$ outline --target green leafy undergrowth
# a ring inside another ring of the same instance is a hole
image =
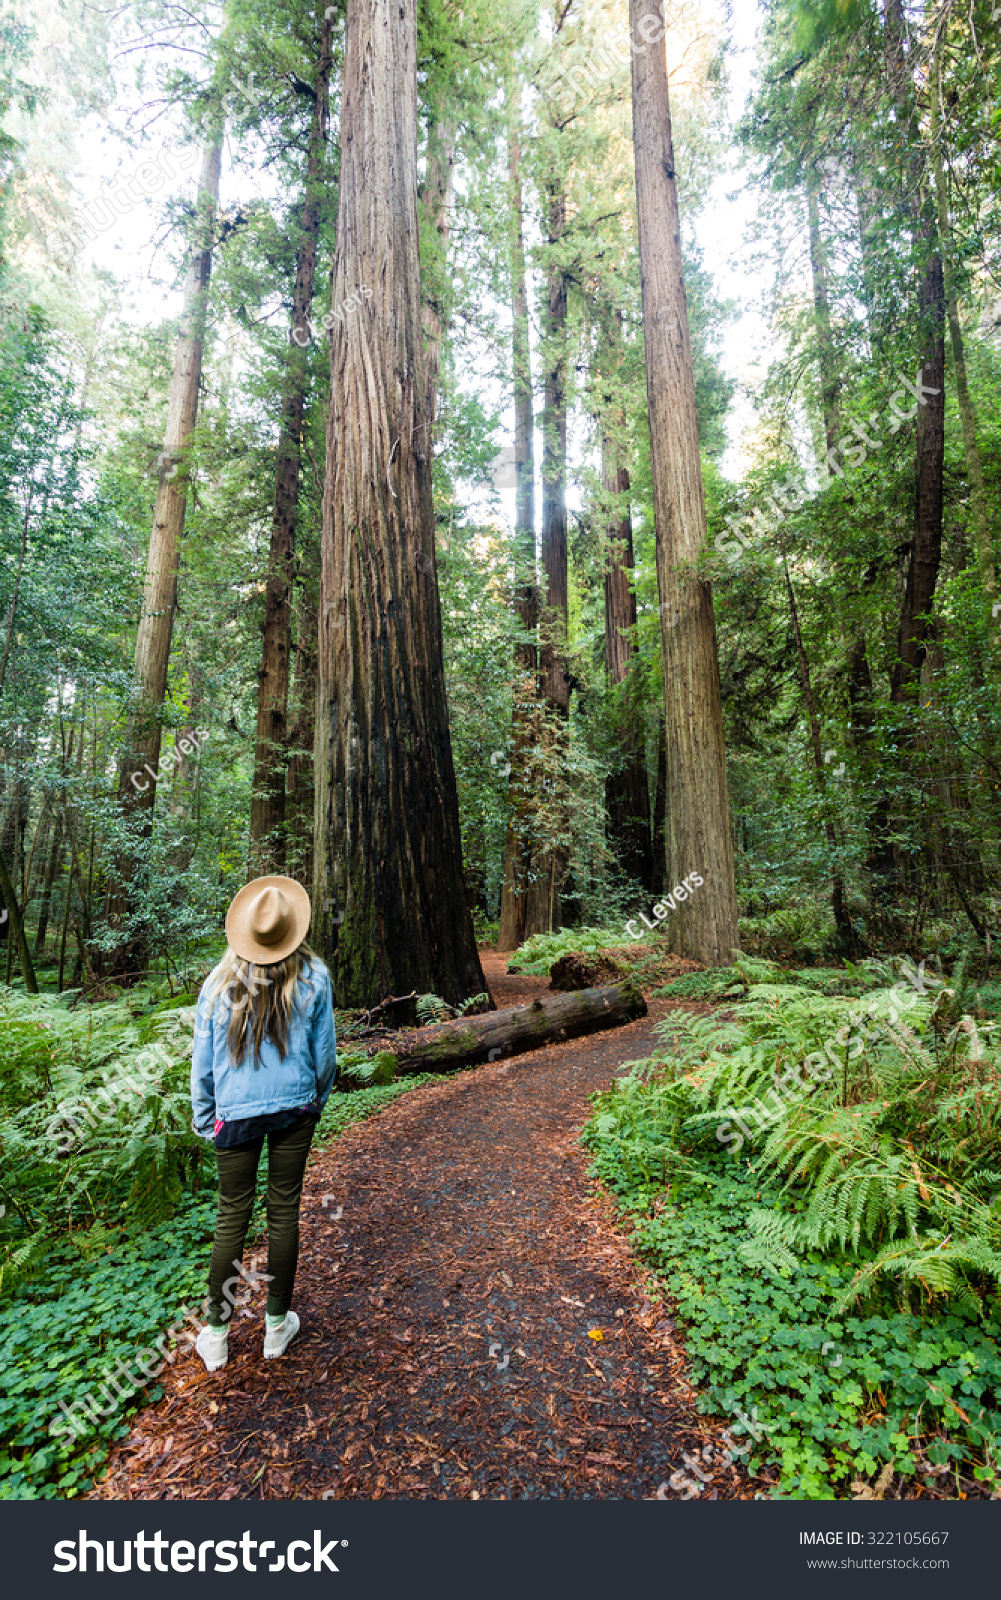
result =
[[[651,992],[656,996],[678,999],[709,1000],[720,998],[724,990],[738,979],[737,968],[730,967],[689,973],[671,980]]]
[[[520,947],[508,965],[508,972],[514,974],[547,975],[555,961],[569,953],[597,954],[606,949],[633,944],[637,942],[620,925],[611,928],[589,927],[564,929],[558,933],[533,935]]]
[[[629,1128],[622,1157],[650,1175],[679,1172],[691,1156],[730,1145],[734,1157],[750,1145],[758,1174],[781,1181],[782,1205],[759,1209],[752,1218],[761,1260],[782,1268],[808,1249],[854,1251],[858,1267],[851,1294],[857,1295],[878,1277],[892,1278],[924,1295],[951,1297],[957,1309],[975,1317],[985,1304],[996,1312],[1001,1288],[1001,1057],[996,1024],[978,1022],[962,1008],[968,995],[959,967],[948,985],[906,968],[910,975],[859,1000],[821,995],[795,985],[752,981],[747,998],[722,1017],[675,1014],[666,1024],[672,1041],[663,1059],[639,1065],[619,1087],[616,1113]]]
[[[49,1424],[60,1417],[59,1401],[69,1406],[100,1387],[119,1356],[127,1361],[169,1327],[185,1302],[193,1308],[202,1300],[215,1216],[215,1194],[187,1197],[173,1218],[130,1239],[111,1234],[109,1240],[64,1241],[46,1261],[44,1276],[25,1284],[5,1300],[0,1353],[0,1499],[72,1497],[86,1489],[114,1440],[124,1435],[140,1401],[159,1399],[162,1391],[156,1381],[128,1397],[86,1437],[51,1436]]]
[[[756,1208],[777,1202],[779,1187],[767,1188],[758,1176],[724,1155],[701,1158],[669,1190],[624,1172],[612,1096],[604,1096],[585,1134],[599,1174],[634,1223],[637,1252],[656,1270],[678,1311],[695,1382],[703,1388],[700,1409],[725,1417],[744,1434],[748,1418],[761,1441],[751,1445],[749,1472],[771,1467],[777,1497],[832,1499],[850,1495],[853,1480],[872,1477],[883,1463],[892,1462],[895,1473],[924,1483],[955,1482],[958,1469],[994,1487],[1001,1440],[1001,1328],[994,1316],[975,1320],[943,1308],[923,1313],[903,1308],[884,1293],[847,1315],[836,1309],[853,1277],[855,1261],[813,1252],[781,1271],[761,1266],[749,1218]]]
[[[171,1220],[131,1234],[99,1222],[55,1242],[36,1276],[18,1285],[5,1299],[0,1350],[0,1499],[73,1497],[87,1488],[117,1439],[124,1436],[139,1406],[160,1397],[162,1390],[156,1380],[124,1400],[85,1437],[51,1436],[48,1424],[60,1416],[59,1401],[68,1406],[100,1388],[119,1356],[129,1362],[172,1324],[184,1303],[196,1310],[203,1300],[215,1218],[215,1187],[210,1183],[198,1194],[183,1195]],[[430,1075],[416,1075],[392,1084],[330,1095],[318,1129],[316,1147],[326,1147],[348,1127],[375,1115],[399,1096],[427,1081]],[[248,1238],[248,1255],[263,1232],[266,1158],[258,1170],[257,1198]]]
[[[997,1398],[1001,1367],[1001,1059],[996,1024],[975,1020],[965,966],[959,961],[948,983],[905,962],[892,988],[888,968],[867,962],[858,977],[878,985],[860,999],[803,984],[742,958],[734,997],[722,1016],[676,1012],[662,1024],[663,1053],[638,1063],[600,1099],[587,1133],[600,1176],[636,1216],[639,1246],[667,1278],[689,1326],[689,1349],[717,1410],[758,1409],[769,1426],[759,1456],[780,1467],[780,1492],[807,1497],[835,1494],[885,1462],[908,1478],[958,1466],[993,1486],[1001,1422]]]
[[[0,992],[0,1202],[0,1293],[37,1272],[60,1238],[72,1229],[152,1226],[171,1217],[182,1197],[210,1178],[210,1150],[191,1130],[190,1075],[193,1011],[178,998],[138,1021],[127,1000],[70,1007],[54,996],[23,996]]]

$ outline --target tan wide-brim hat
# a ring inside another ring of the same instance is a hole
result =
[[[238,892],[227,913],[225,925],[229,945],[238,956],[256,964],[273,964],[283,960],[297,949],[306,937],[311,922],[311,903],[307,891],[296,881],[284,876],[266,876],[252,881]]]

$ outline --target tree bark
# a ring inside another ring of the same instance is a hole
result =
[[[819,180],[816,168],[810,168],[807,175],[808,220],[811,267],[819,360],[821,401],[825,439],[828,453],[836,449],[841,430],[840,409],[841,381],[832,333],[826,251],[820,226],[819,199]],[[868,196],[865,171],[859,173],[858,198],[863,265],[870,315],[874,299],[874,275],[870,265],[872,218],[866,207]],[[832,906],[841,946],[845,954],[856,949],[854,930],[844,906],[844,886],[840,873],[832,870]],[[802,679],[811,715],[811,739],[816,766],[820,747],[819,728],[809,684],[809,671],[800,636],[791,581],[786,571],[786,579],[797,638]],[[871,686],[864,631],[858,626],[853,643],[849,673],[852,685],[863,681]],[[869,717],[853,718],[857,746],[865,759],[872,756],[873,722],[870,709]],[[832,852],[837,842],[832,819],[827,815],[824,826]],[[869,863],[879,858],[880,842],[876,838],[870,846]],[[822,794],[827,784],[821,756],[818,772]]]
[[[5,859],[0,851],[0,894],[8,915],[9,935],[16,946],[24,978],[26,991],[30,994],[38,994],[38,987],[22,919]]]
[[[711,585],[689,572],[706,540],[706,517],[701,473],[694,378],[684,284],[663,24],[657,0],[629,0],[632,41],[660,34],[656,44],[632,44],[632,99],[639,238],[664,681],[667,754],[667,885],[697,871],[706,878],[706,890],[690,899],[671,920],[672,950],[711,966],[726,964],[737,941],[733,840],[730,823],[719,670]]]
[[[13,641],[20,586],[28,550],[29,530],[34,485],[29,479],[27,498],[22,520],[22,534],[12,593],[6,620],[3,654],[0,663],[0,694],[3,689]]]
[[[288,747],[288,704],[291,648],[291,605],[304,407],[309,378],[310,315],[314,298],[328,119],[328,94],[332,57],[332,15],[325,15],[322,25],[307,161],[303,212],[299,236],[274,497],[257,712],[254,782],[250,819],[249,878],[286,871],[285,811]]]
[[[925,249],[925,261],[919,295],[924,356],[921,367],[922,382],[932,392],[918,408],[916,450],[916,475],[914,531],[898,634],[898,657],[891,674],[891,699],[896,703],[915,700],[928,636],[929,618],[941,560],[945,421],[945,306],[942,259],[935,246],[933,224],[928,219],[920,229]]]
[[[604,584],[604,634],[606,678],[609,686],[623,688],[618,703],[618,768],[605,780],[609,840],[623,873],[647,890],[651,888],[652,861],[649,790],[638,700],[639,654],[636,636],[636,598],[632,583],[634,558],[629,500],[630,478],[624,460],[625,412],[616,398],[621,363],[622,315],[618,309],[608,318],[605,342],[601,418],[602,476],[607,542]]]
[[[569,687],[565,656],[568,607],[567,531],[566,507],[567,379],[566,322],[568,294],[567,277],[559,264],[551,264],[548,271],[544,387],[542,483],[542,562],[546,581],[544,639],[541,655],[542,687],[547,703],[565,715],[569,707]],[[561,177],[552,179],[548,197],[548,244],[558,248],[566,227],[566,195]]]
[[[821,387],[821,395],[827,451],[835,450],[840,432],[839,416],[840,386],[831,322],[826,253],[820,227],[819,196],[819,181],[815,168],[809,168],[807,176],[808,228]]]
[[[172,851],[170,858],[172,869],[179,874],[187,873],[197,847],[197,828],[190,827],[190,819],[197,809],[192,803],[201,756],[200,741],[198,737],[202,700],[201,676],[197,664],[189,658],[187,664],[188,701],[185,723],[175,731],[173,753],[174,762],[170,775],[169,810],[174,826],[184,830],[184,837]],[[181,747],[186,744],[190,747],[188,753]],[[179,885],[174,895],[183,892]]]
[[[435,243],[433,251],[427,252],[429,259],[421,261],[421,276],[424,289],[422,311],[424,338],[426,389],[424,408],[432,438],[436,414],[442,343],[449,322],[450,284],[447,261],[452,219],[456,128],[452,116],[439,110],[430,114],[425,178],[420,190],[420,199],[429,234]]]
[[[62,702],[62,685],[59,690],[59,704],[56,718],[60,744],[60,804],[56,810],[54,834],[44,878],[36,931],[35,954],[39,959],[43,956],[48,922],[51,911],[53,888],[62,865],[65,825],[64,814],[67,801],[67,769],[72,760],[76,729],[75,724],[71,724],[67,743]],[[85,734],[81,723],[81,744]]]
[[[287,773],[287,792],[288,874],[308,887],[312,885],[314,874],[314,782],[313,778],[317,691],[317,607],[311,594],[303,587],[298,592],[298,615],[296,633],[296,661],[293,691],[296,705],[296,713],[289,741],[291,753]]]
[[[61,809],[56,814],[52,840],[44,876],[36,929],[35,944],[35,954],[40,960],[44,955],[47,928],[51,910],[53,886],[62,862],[64,822]]]
[[[919,292],[921,379],[936,391],[917,407],[915,520],[898,631],[897,657],[890,669],[890,701],[896,704],[912,704],[917,698],[941,554],[944,455],[944,288],[941,256],[936,238],[934,197],[922,196],[925,180],[918,116],[906,49],[907,29],[902,0],[884,0],[884,72],[901,136],[902,204],[909,210],[915,243],[922,261]],[[895,820],[888,786],[879,797],[871,821],[877,830],[869,856],[872,900],[881,942],[899,940],[904,931],[897,905],[902,884],[900,851],[894,841]],[[901,745],[914,749],[914,729],[904,725],[893,732]]]
[[[903,166],[911,187],[909,198],[915,238],[922,264],[918,300],[920,322],[921,378],[931,392],[917,409],[915,523],[898,634],[898,658],[891,671],[891,701],[901,703],[916,699],[941,555],[945,417],[945,296],[941,242],[937,237],[934,197],[923,193],[923,153],[917,133],[918,117],[908,70],[906,17],[902,0],[885,0],[884,35],[884,62],[889,90],[894,100],[904,139]]]
[[[666,829],[667,771],[666,727],[663,715],[658,718],[657,761],[657,784],[653,808],[651,894],[662,895],[666,886]]]
[[[546,587],[542,623],[540,661],[541,692],[545,706],[560,719],[568,717],[570,692],[567,665],[568,585],[566,498],[567,388],[566,320],[568,297],[568,279],[559,261],[551,261],[547,276],[547,304],[545,317],[542,482],[542,561]],[[525,938],[562,927],[561,890],[567,864],[565,847],[554,842],[534,852],[525,919]],[[566,228],[566,194],[562,173],[550,176],[547,191],[547,243],[558,250]],[[551,729],[542,726],[541,735],[550,777],[559,782],[556,770],[561,760]]]
[[[119,800],[125,817],[140,819],[145,837],[151,829],[162,735],[161,710],[165,697],[187,497],[188,475],[187,451],[196,420],[221,165],[223,133],[220,119],[205,146],[199,180],[182,315],[176,344],[161,469],[149,549],[135,660],[137,696],[129,717],[119,776]],[[116,863],[116,880],[109,889],[106,909],[109,923],[120,926],[129,911],[138,864],[137,851]],[[135,935],[120,944],[111,961],[114,972],[124,975],[144,965],[145,940]]]
[[[387,1046],[395,1057],[398,1072],[445,1071],[542,1048],[547,1044],[581,1036],[627,1023],[647,1014],[646,1002],[636,985],[629,981],[617,985],[548,996],[531,1003],[404,1033]]]
[[[416,0],[348,0],[342,86],[341,165],[333,298],[336,305],[359,283],[374,290],[359,311],[333,328],[322,541],[316,758],[314,931],[331,970],[339,1006],[363,1004],[378,995],[418,989],[457,1003],[485,988],[464,889],[457,791],[448,724],[431,491],[431,458],[422,342],[416,159]]]
[[[793,587],[785,558],[783,556],[783,568],[795,638],[802,685],[807,706],[810,731],[810,740],[821,800],[821,808],[826,811],[827,796],[826,769],[823,757],[819,718],[813,693],[808,659],[805,651]],[[831,853],[832,908],[841,954],[854,954],[856,942],[851,922],[846,909],[843,876],[835,863],[838,845],[836,830],[830,815],[825,815],[823,824]]]
[[[51,796],[46,796],[42,802],[40,814],[35,829],[26,865],[22,898],[22,904],[26,915],[31,902],[35,897],[35,886],[40,874],[44,878],[45,861],[52,829],[52,813]]]
[[[501,889],[497,950],[510,952],[524,942],[528,901],[528,874],[531,857],[530,834],[532,771],[531,751],[535,741],[538,717],[537,681],[538,653],[535,640],[538,618],[538,597],[535,579],[534,415],[529,336],[529,316],[523,230],[523,197],[520,164],[520,130],[509,84],[509,180],[513,225],[511,252],[513,385],[514,389],[516,480],[514,610],[524,637],[515,647],[512,689],[512,743],[508,793],[509,811]]]
[[[952,235],[947,183],[942,156],[941,133],[941,35],[935,80],[931,86],[930,157],[935,187],[939,241],[942,253],[943,280],[956,383],[957,401],[960,414],[969,485],[971,519],[979,574],[986,594],[992,601],[997,593],[996,570],[992,538],[988,518],[983,468],[977,440],[976,416],[969,387],[951,246]]]

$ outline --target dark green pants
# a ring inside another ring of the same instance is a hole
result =
[[[268,1136],[267,1220],[268,1224],[268,1314],[284,1315],[290,1307],[298,1258],[299,1236],[299,1209],[305,1166],[317,1121],[305,1116],[299,1124]],[[242,1263],[244,1243],[254,1201],[257,1171],[264,1142],[263,1138],[230,1150],[216,1150],[219,1188],[217,1220],[209,1274],[209,1323],[216,1327],[228,1322],[233,1308],[223,1291],[227,1281],[236,1275],[238,1282],[231,1285],[231,1295],[239,1295],[242,1286],[234,1263]]]

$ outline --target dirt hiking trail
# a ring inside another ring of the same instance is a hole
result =
[[[696,1415],[671,1317],[646,1298],[642,1275],[603,1195],[587,1176],[588,1156],[576,1143],[594,1091],[607,1087],[626,1061],[651,1053],[655,1022],[676,1007],[656,999],[640,1021],[420,1086],[341,1137],[307,1169],[294,1306],[303,1321],[300,1336],[281,1360],[262,1360],[263,1302],[234,1318],[228,1366],[210,1376],[192,1354],[164,1373],[165,1396],[115,1449],[106,1476],[91,1494],[117,1499],[486,1498],[678,1498],[667,1481],[708,1443],[718,1444],[719,1426]],[[498,1007],[548,993],[548,979],[506,975],[506,958],[486,950],[483,969]],[[753,1493],[742,1471],[721,1464],[720,1448],[704,1488],[710,1499]]]

